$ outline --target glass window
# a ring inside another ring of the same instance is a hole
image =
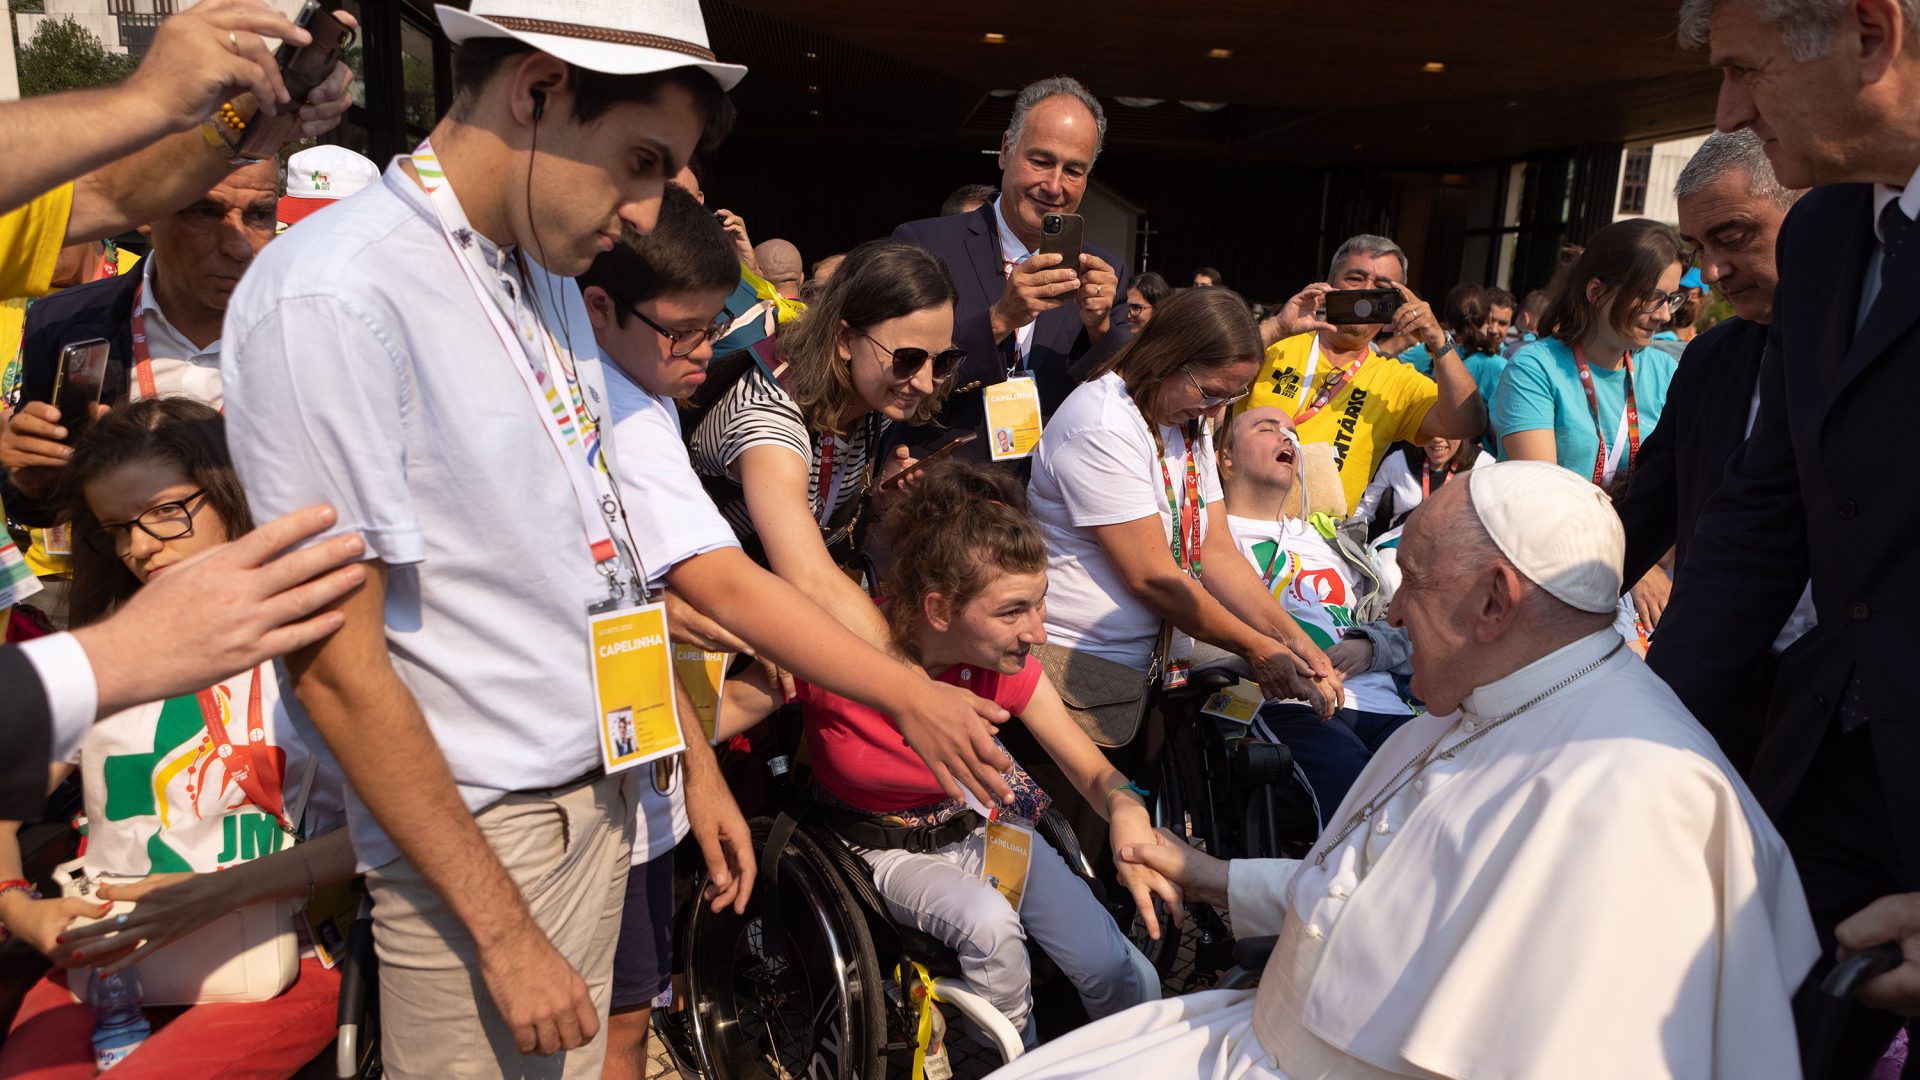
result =
[[[429,128],[437,118],[433,40],[430,34],[409,19],[402,18],[400,28],[403,99],[403,117],[408,125]]]

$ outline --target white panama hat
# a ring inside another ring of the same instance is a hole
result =
[[[731,90],[747,73],[745,66],[720,63],[711,49],[698,0],[474,0],[467,12],[441,4],[435,7],[442,30],[453,44],[484,37],[515,39],[579,67],[611,75],[649,74],[681,67],[697,67],[709,73],[723,90]]]

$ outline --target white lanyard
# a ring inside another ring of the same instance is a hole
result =
[[[1608,450],[1603,471],[1602,487],[1610,487],[1621,463],[1623,454],[1630,442],[1628,409],[1624,405],[1616,436]]]
[[[574,373],[561,358],[550,333],[542,325],[540,356],[531,351],[456,239],[455,232],[472,232],[469,223],[428,142],[422,141],[411,159],[442,233],[475,296],[510,357],[519,356],[513,365],[536,408],[547,421],[541,424],[568,474],[596,566],[608,582],[611,598],[618,601],[624,593],[619,577],[620,552],[611,528],[622,523],[623,510],[604,463],[597,425],[588,413]],[[636,572],[632,577],[636,599],[644,600],[646,580]],[[532,281],[523,272],[520,281],[531,303]]]
[[[1316,372],[1320,354],[1319,336],[1316,332],[1312,338],[1309,356],[1300,381],[1300,389],[1294,413],[1298,414],[1306,405],[1311,394],[1313,378]]]

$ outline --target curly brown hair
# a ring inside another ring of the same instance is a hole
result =
[[[939,593],[955,612],[980,594],[998,574],[1045,572],[1049,554],[1040,530],[1027,513],[1024,487],[1010,473],[965,461],[951,460],[928,465],[909,489],[894,497],[883,519],[896,560],[885,582],[883,609],[896,644],[911,653],[913,641],[924,619],[924,599]]]

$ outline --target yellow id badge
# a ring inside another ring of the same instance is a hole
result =
[[[71,524],[62,524],[45,529],[41,534],[44,553],[50,556],[67,557],[72,555]]]
[[[1016,912],[1020,911],[1030,866],[1034,833],[1025,827],[994,819],[986,825],[985,856],[982,869],[983,880],[995,887],[1007,900]]]
[[[1030,376],[1018,376],[984,388],[984,402],[992,461],[1021,459],[1031,456],[1041,438],[1042,425],[1040,403],[1035,380]]]
[[[716,739],[718,713],[725,685],[725,673],[732,654],[727,652],[711,652],[675,641],[673,648],[673,668],[710,743]]]
[[[315,888],[312,899],[297,915],[308,928],[308,936],[323,967],[330,970],[337,966],[345,956],[348,936],[360,909],[360,899],[350,880]]]
[[[1242,680],[1211,695],[1200,709],[1203,714],[1242,724],[1251,724],[1264,700],[1259,685]]]
[[[672,647],[669,642],[664,604],[657,603],[588,616],[603,763],[609,774],[684,751],[685,742],[678,718],[673,673]]]

